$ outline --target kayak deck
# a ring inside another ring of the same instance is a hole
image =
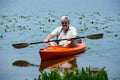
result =
[[[85,43],[83,41],[79,43],[77,43],[77,46],[72,48],[59,46],[49,46],[43,49],[39,50],[39,53],[42,61],[53,59],[57,58],[64,57],[72,55],[81,53],[85,51],[85,47],[86,47]]]

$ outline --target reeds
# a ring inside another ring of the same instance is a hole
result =
[[[104,70],[106,68],[103,68],[99,70],[95,73],[93,73],[90,69],[90,67],[86,67],[86,69],[82,68],[81,70],[74,70],[71,72],[64,72],[63,75],[59,74],[59,70],[60,69],[56,68],[52,71],[50,73],[44,72],[41,73],[38,77],[38,78],[33,79],[36,80],[108,80],[107,72]]]

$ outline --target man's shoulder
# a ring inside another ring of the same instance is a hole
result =
[[[59,31],[63,28],[60,26],[58,26],[58,27],[53,30],[55,31]]]
[[[61,30],[61,28],[63,27],[59,26],[55,29],[57,30]]]
[[[74,26],[70,26],[69,29],[76,29]]]

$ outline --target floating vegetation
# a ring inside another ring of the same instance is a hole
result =
[[[116,37],[118,37],[118,34],[113,35]]]
[[[8,22],[12,22],[12,20],[8,20]]]
[[[91,24],[94,24],[93,20],[92,22],[91,20]]]
[[[101,16],[100,12],[93,12],[90,16],[96,17],[97,16]]]
[[[3,39],[3,35],[0,35],[0,39]]]
[[[2,18],[5,19],[9,16],[3,15],[1,15]]]
[[[44,30],[41,32],[46,33],[49,31]]]
[[[112,31],[106,30],[104,31],[107,33],[114,33]]]
[[[31,16],[19,16],[19,18],[26,19],[27,19]]]
[[[90,67],[86,67],[86,69],[82,68],[82,70],[74,70],[71,72],[64,72],[62,76],[59,72],[59,70],[60,69],[56,68],[52,71],[50,72],[52,73],[42,72],[38,77],[38,78],[33,79],[36,80],[108,80],[108,76],[106,71],[104,70],[105,68],[100,69],[102,70],[91,70]]]
[[[39,16],[23,15],[14,15],[10,16],[6,15],[1,15],[0,18],[1,16],[0,26],[4,27],[3,30],[5,32],[9,32],[23,30],[27,30],[40,29],[41,32],[45,33],[50,32],[47,27],[48,25],[51,26],[55,25],[55,21],[57,25],[58,23],[58,19],[60,19],[60,16],[56,16],[55,11],[51,10],[49,10],[47,15],[45,16]],[[100,31],[100,30],[105,32],[106,33],[111,33],[115,32],[113,30],[109,30],[108,28],[113,26],[114,24],[111,23],[118,22],[120,21],[120,18],[119,17],[115,19],[115,18],[108,16],[107,16],[103,18],[100,17],[102,16],[100,12],[96,11],[97,12],[94,12],[90,14],[88,14],[76,12],[69,14],[68,17],[70,14],[70,18],[72,14],[76,16],[71,18],[73,18],[77,19],[76,23],[73,24],[80,25],[81,27],[82,28],[77,27],[78,31],[78,33],[84,33],[88,31],[94,32],[96,31]],[[31,28],[34,26],[36,28]],[[116,35],[115,35],[116,37],[118,36]],[[118,16],[120,15],[119,13]],[[62,13],[61,15],[63,15]]]
[[[49,20],[48,18],[48,22],[51,22],[50,18]]]
[[[110,34],[112,35],[108,35],[112,38],[114,37],[115,39],[115,37],[119,39],[119,37],[120,39],[119,34]]]
[[[52,20],[52,22],[55,22],[55,20]]]
[[[78,29],[78,33],[83,33],[89,30],[89,28],[87,27],[85,27],[83,28],[79,30]]]
[[[106,19],[105,17],[106,21],[114,21],[116,20],[111,17],[106,17]]]
[[[8,30],[6,29],[3,30],[6,32],[8,32]]]
[[[25,30],[27,28],[25,26],[19,25],[18,28],[20,30]]]
[[[81,15],[79,18],[79,20],[81,20],[85,18],[85,15]]]
[[[0,21],[0,25],[3,25],[5,23],[1,22]]]
[[[96,27],[94,28],[98,31],[99,30],[98,27]]]
[[[82,21],[79,21],[80,26],[82,23]]]
[[[53,19],[48,19],[48,22],[55,22],[55,20]]]

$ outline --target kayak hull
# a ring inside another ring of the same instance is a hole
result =
[[[85,46],[86,48],[85,42],[81,41],[83,42],[77,43],[77,46],[73,48],[58,46],[49,46],[43,49],[40,49],[39,52],[40,56],[42,61],[44,61],[57,58],[69,56],[81,53],[85,51]]]

